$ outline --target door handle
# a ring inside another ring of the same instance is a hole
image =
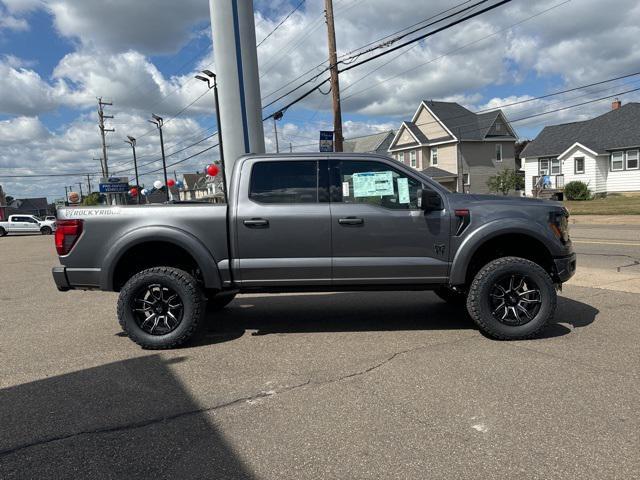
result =
[[[269,225],[269,221],[265,219],[259,218],[255,218],[251,219],[242,221],[244,225],[250,228],[267,228]]]
[[[338,221],[339,224],[344,225],[360,225],[364,224],[364,219],[360,218],[352,217],[348,217],[344,218],[340,218]]]

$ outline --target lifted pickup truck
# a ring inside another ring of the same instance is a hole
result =
[[[56,220],[42,220],[32,215],[19,215],[10,215],[5,223],[0,221],[0,237],[4,236],[10,233],[18,233],[22,234],[29,233],[39,233],[45,235],[51,235],[56,229]]]
[[[224,308],[238,292],[266,292],[364,290],[432,290],[446,301],[466,306],[473,321],[489,336],[500,339],[521,339],[535,336],[552,318],[556,305],[556,289],[573,275],[577,263],[568,234],[568,212],[559,203],[535,199],[451,193],[428,177],[392,159],[383,156],[355,154],[294,154],[286,155],[251,155],[238,158],[232,173],[227,204],[177,204],[60,209],[55,243],[63,266],[52,269],[58,290],[95,289],[120,292],[117,311],[120,323],[131,339],[147,349],[173,348],[191,338],[203,322],[205,307]]]

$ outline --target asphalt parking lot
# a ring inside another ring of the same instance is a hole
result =
[[[142,350],[121,334],[115,315],[116,294],[97,292],[56,292],[49,271],[56,262],[52,237],[6,237],[0,240],[0,465],[1,479],[26,478],[217,478],[281,479],[285,478],[396,479],[454,478],[639,479],[640,419],[640,298],[613,274],[625,257],[640,258],[640,246],[631,232],[610,251],[611,229],[594,233],[584,226],[577,235],[588,243],[576,243],[580,264],[591,272],[584,280],[564,287],[555,320],[537,340],[501,343],[481,336],[462,311],[444,304],[434,294],[417,292],[312,294],[238,297],[223,314],[210,316],[206,334],[189,347],[159,353]],[[607,274],[615,278],[600,288],[585,286],[591,276],[595,285]]]

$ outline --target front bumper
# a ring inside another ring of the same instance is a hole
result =
[[[563,257],[558,258],[554,258],[555,270],[556,275],[558,280],[562,283],[567,281],[575,274],[576,268],[576,254],[572,253],[571,255]]]
[[[57,288],[60,291],[66,291],[74,289],[87,290],[100,289],[100,279],[101,269],[93,268],[84,269],[60,267],[53,267],[52,272],[53,278]]]

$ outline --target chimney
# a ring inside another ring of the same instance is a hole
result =
[[[621,108],[622,104],[620,100],[617,97],[612,103],[612,110],[616,110],[620,108]]]

